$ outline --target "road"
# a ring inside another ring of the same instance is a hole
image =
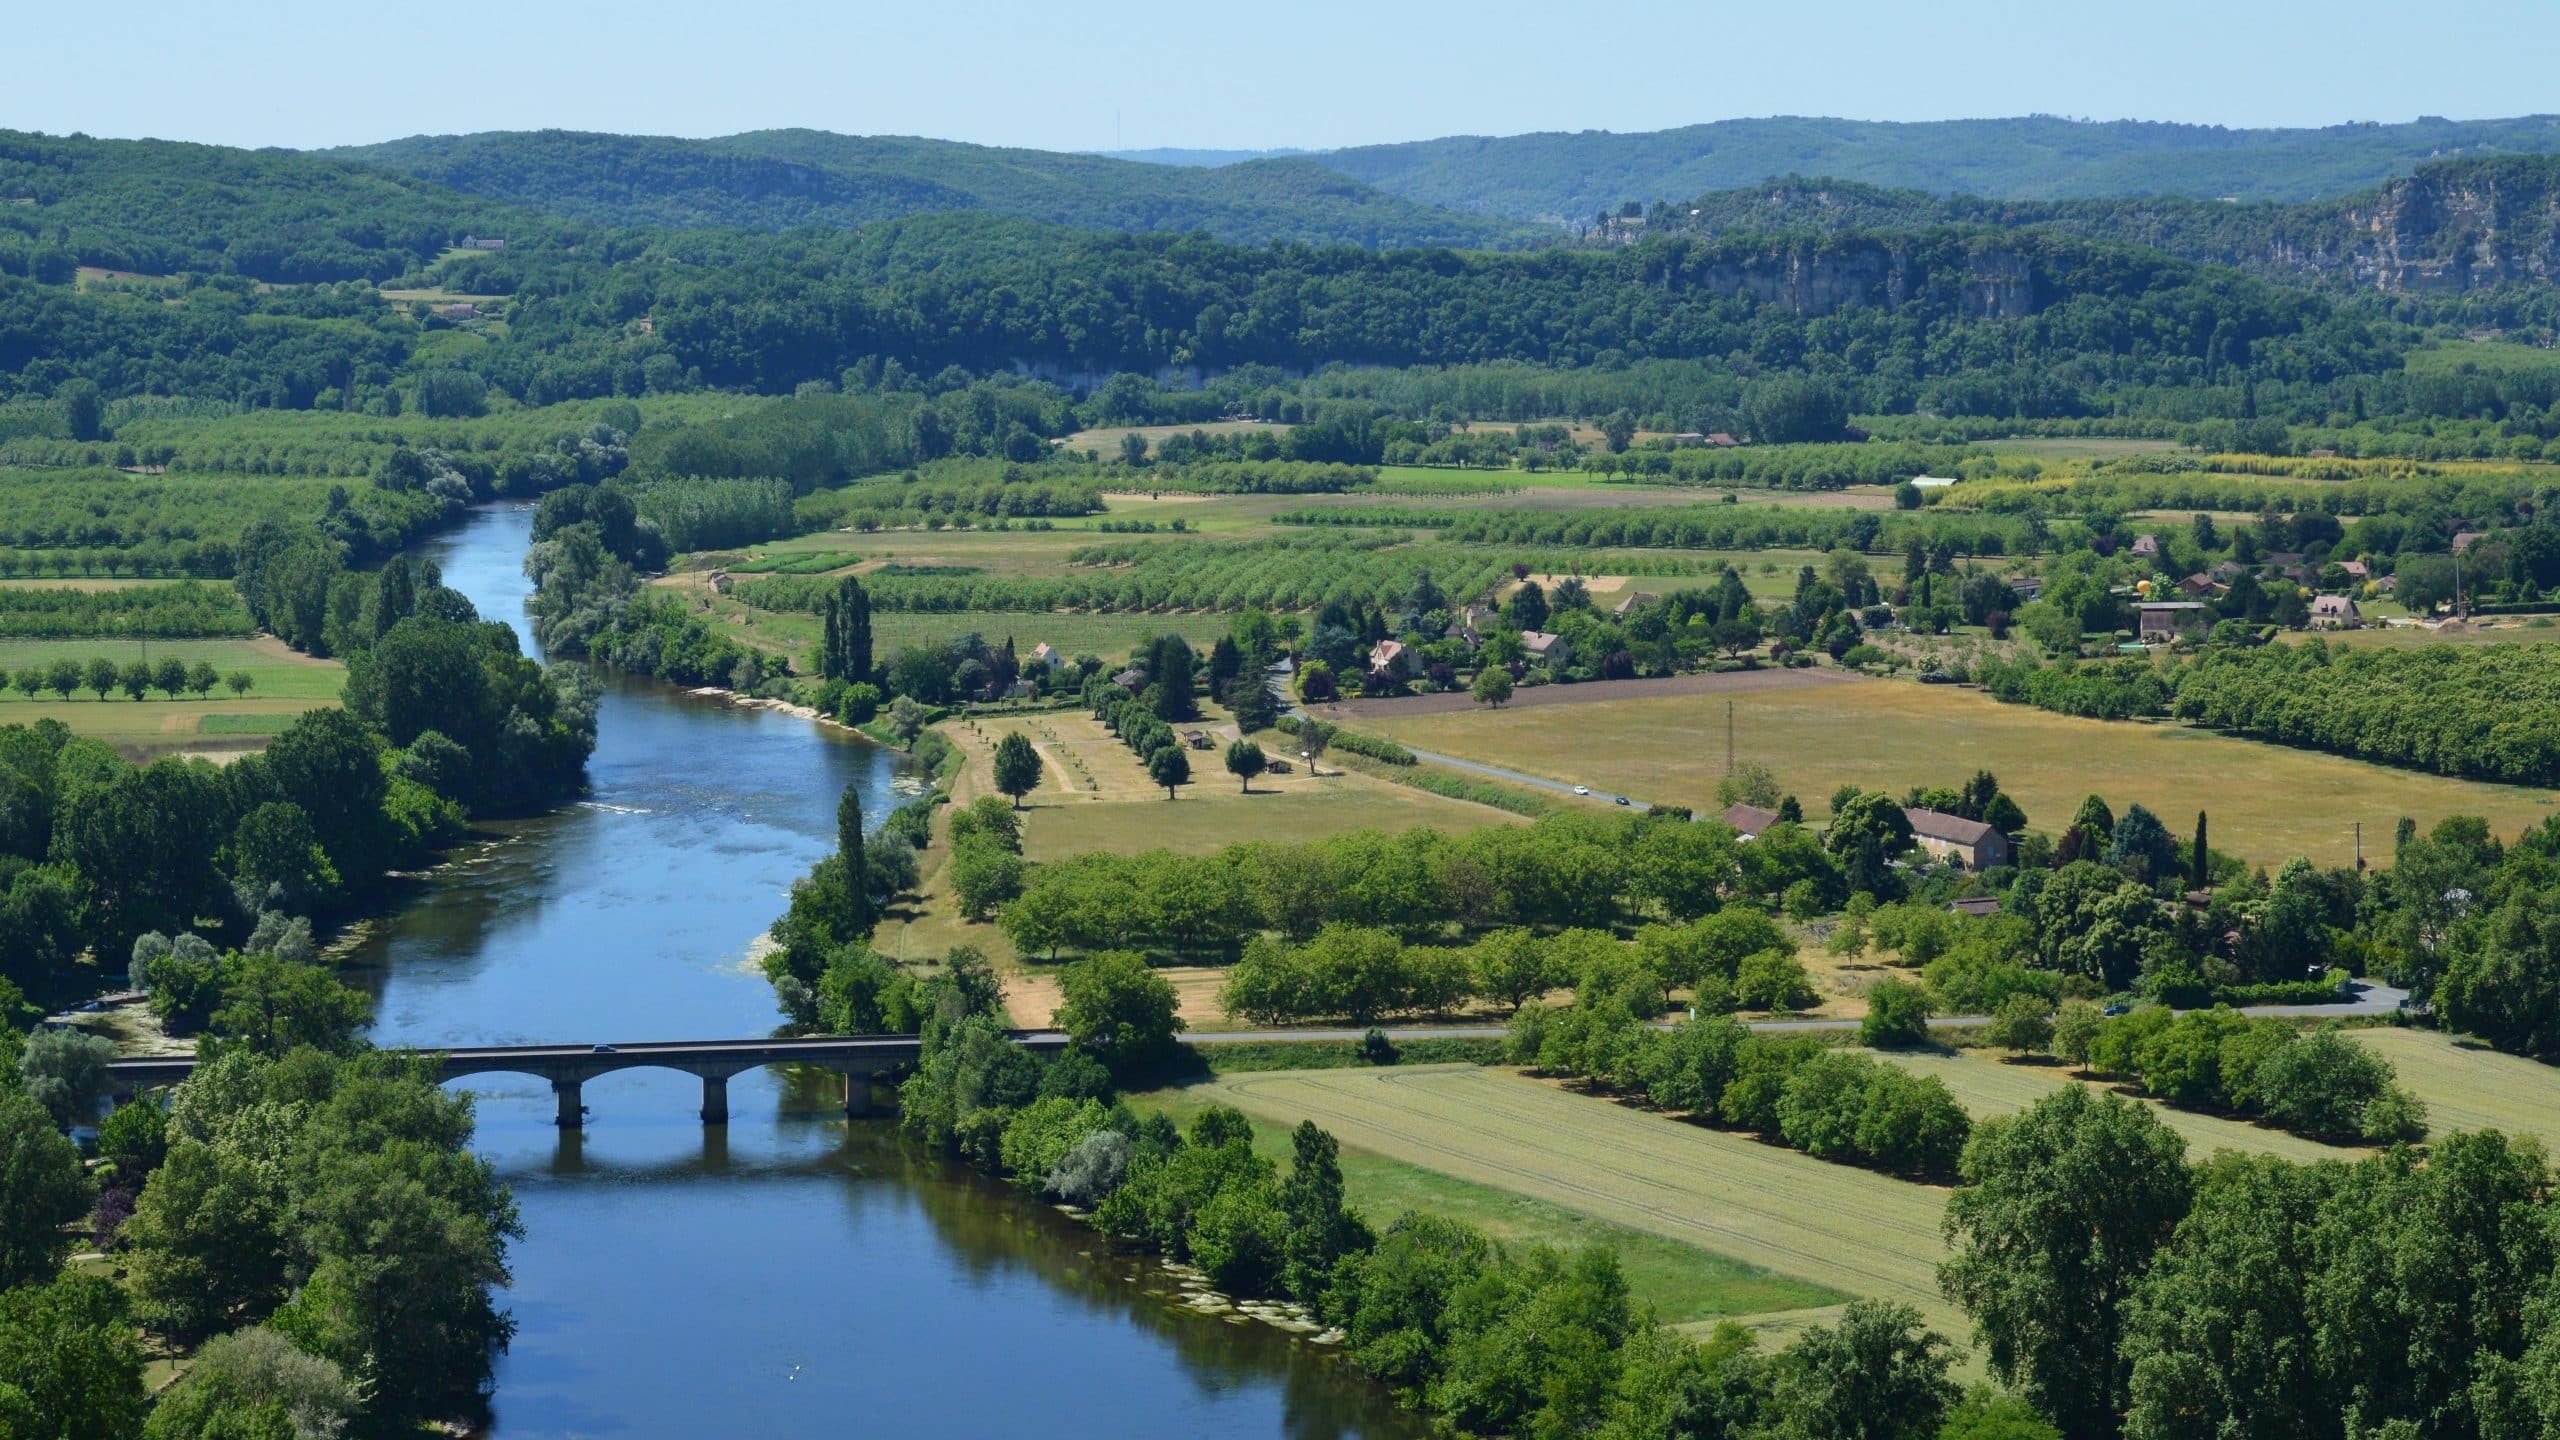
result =
[[[2239,1013],[2254,1017],[2307,1017],[2330,1018],[2366,1017],[2393,1014],[2407,997],[2407,991],[2361,980],[2356,982],[2357,998],[2347,1003],[2323,1005],[2275,1005],[2240,1007]],[[1182,1037],[1187,1044],[1348,1041],[1355,1042],[1365,1037],[1366,1030],[1347,1028],[1200,1032]],[[1393,1040],[1491,1038],[1505,1034],[1505,1027],[1494,1025],[1448,1025],[1381,1028]],[[1747,1028],[1764,1033],[1799,1033],[1855,1031],[1862,1022],[1840,1019],[1747,1021]],[[1958,1029],[1988,1025],[1990,1016],[1933,1016],[1928,1024],[1934,1029]],[[1670,1028],[1680,1021],[1656,1021],[1658,1028]]]
[[[1483,776],[1489,778],[1604,805],[1613,805],[1613,795],[1596,791],[1586,795],[1577,795],[1573,784],[1514,770],[1418,749],[1407,746],[1407,750],[1421,761]],[[1292,704],[1287,713],[1300,722],[1311,717],[1303,706]],[[1653,808],[1650,804],[1629,797],[1628,808],[1641,811]],[[1340,722],[1328,720],[1327,725]]]

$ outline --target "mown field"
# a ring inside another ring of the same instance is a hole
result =
[[[2546,1145],[2560,1150],[2560,1068],[2505,1054],[2440,1033],[2420,1030],[2373,1029],[2351,1032],[2356,1041],[2393,1062],[2400,1082],[2429,1106],[2433,1133],[2489,1129],[2539,1136]]]
[[[2387,859],[2393,826],[2404,815],[2426,827],[2451,813],[2484,815],[2499,833],[2513,835],[2551,814],[2552,792],[2429,776],[2172,725],[2083,720],[2001,703],[1973,690],[1901,682],[1862,681],[1818,688],[1771,690],[1733,696],[1737,759],[1765,763],[1818,821],[1832,792],[1844,782],[1899,792],[1916,784],[1957,783],[1979,768],[1993,771],[2036,828],[2058,831],[2087,792],[2102,793],[2118,812],[2141,802],[2182,833],[2199,809],[2209,811],[2215,845],[2270,867],[2299,853],[2327,866],[2351,863],[2359,821],[2368,862]],[[1677,697],[1361,721],[1361,727],[1423,749],[1634,796],[1712,809],[1716,784],[1724,773],[1725,704]]]
[[[1501,1187],[1463,1180],[1431,1168],[1352,1146],[1341,1157],[1347,1199],[1373,1226],[1382,1227],[1407,1210],[1424,1211],[1473,1225],[1508,1246],[1545,1244],[1563,1249],[1596,1242],[1615,1246],[1637,1301],[1653,1305],[1668,1324],[1698,1324],[1843,1304],[1850,1295],[1650,1231],[1597,1219],[1586,1211]],[[1132,1100],[1139,1110],[1163,1112],[1185,1123],[1210,1103],[1228,1098],[1211,1086],[1141,1095]],[[1253,1115],[1256,1150],[1285,1167],[1291,1151],[1290,1123],[1266,1114]]]
[[[1867,1052],[1920,1075],[1939,1078],[1975,1121],[2021,1112],[2066,1085],[2082,1083],[2064,1066],[2007,1063],[1984,1051],[1931,1051]],[[2351,1158],[2364,1152],[2323,1144],[2276,1129],[2154,1104],[2152,1113],[2187,1141],[2189,1159],[2200,1160],[2221,1150],[2275,1157],[2299,1163],[2332,1158]]]
[[[132,659],[175,657],[189,664],[204,659],[227,678],[234,670],[250,673],[254,686],[246,697],[234,698],[226,684],[207,699],[153,697],[136,703],[119,691],[103,702],[84,689],[65,701],[44,690],[31,700],[12,688],[0,692],[0,724],[23,724],[46,718],[58,719],[77,732],[140,754],[196,749],[212,751],[254,748],[308,708],[336,703],[345,679],[341,664],[297,654],[269,636],[243,640],[154,641],[88,640],[0,640],[0,669],[11,673],[66,657],[81,662],[102,654],[120,665]]]
[[[1523,1196],[1827,1289],[1913,1304],[1941,1333],[1960,1338],[1970,1333],[1966,1320],[1937,1293],[1934,1268],[1946,1252],[1939,1231],[1945,1192],[1585,1096],[1506,1071],[1471,1067],[1393,1067],[1232,1075],[1190,1087],[1280,1126],[1311,1118],[1354,1149]]]

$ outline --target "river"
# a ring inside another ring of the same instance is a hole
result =
[[[506,1076],[479,1081],[478,1149],[515,1189],[526,1228],[503,1301],[520,1328],[496,1369],[495,1434],[506,1438],[819,1434],[1090,1437],[1207,1435],[1325,1440],[1420,1435],[1424,1429],[1332,1354],[1269,1329],[1175,1310],[1152,1272],[1046,1208],[899,1142],[892,1120],[847,1121],[824,1085],[753,1071],[731,1082],[729,1126],[701,1126],[699,1082],[674,1072],[635,1071],[589,1081],[585,1133],[559,1131],[547,1085]],[[913,788],[899,755],[793,717],[622,679],[605,692],[587,799],[554,815],[505,825],[412,892],[352,948],[351,976],[377,997],[376,1041],[395,1045],[728,1038],[766,1033],[780,1018],[749,953],[795,879],[829,849],[841,787],[856,782],[874,820]],[[421,548],[487,617],[523,623],[529,508],[501,505]]]

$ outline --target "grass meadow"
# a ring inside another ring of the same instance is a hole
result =
[[[102,654],[120,664],[148,655],[152,660],[173,656],[189,664],[204,659],[227,678],[233,671],[247,671],[254,681],[249,695],[234,699],[226,684],[207,698],[129,700],[119,691],[103,701],[84,689],[65,701],[44,689],[32,700],[12,688],[0,692],[0,724],[24,724],[47,718],[59,719],[79,735],[100,739],[137,755],[196,749],[220,751],[254,748],[306,710],[336,703],[345,679],[342,665],[298,654],[269,636],[250,639],[139,641],[123,640],[0,640],[0,669],[11,673],[66,657],[81,662]]]

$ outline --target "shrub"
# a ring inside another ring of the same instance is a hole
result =
[[[1878,981],[1868,994],[1869,1009],[1860,1026],[1860,1043],[1877,1048],[1907,1048],[1927,1043],[1931,1008],[1928,993],[1921,985],[1889,978]]]
[[[2006,998],[1993,1014],[1985,1036],[1995,1046],[2021,1052],[2040,1052],[2055,1040],[2055,1008],[2049,1000],[2035,994],[2019,993]]]
[[[1768,949],[1740,961],[1734,987],[1734,999],[1743,1010],[1786,1011],[1809,1006],[1817,999],[1804,966],[1791,953]]]
[[[1086,1209],[1094,1208],[1120,1186],[1130,1164],[1132,1145],[1128,1137],[1115,1130],[1101,1130],[1086,1135],[1049,1175],[1045,1188],[1048,1193],[1065,1202]]]

